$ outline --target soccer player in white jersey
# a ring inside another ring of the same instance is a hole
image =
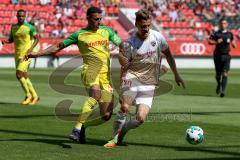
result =
[[[158,86],[159,79],[161,52],[165,55],[168,63],[174,75],[177,85],[185,87],[184,83],[177,71],[175,61],[171,53],[167,43],[164,37],[158,32],[150,29],[151,23],[151,17],[148,11],[144,10],[139,10],[136,14],[136,20],[135,24],[137,28],[137,32],[135,33],[127,40],[120,45],[119,61],[122,66],[121,83],[121,105],[120,110],[117,114],[114,122],[113,133],[113,139],[104,145],[104,147],[109,148],[114,148],[116,145],[121,143],[126,133],[131,129],[136,128],[142,124],[147,116],[151,107],[155,88],[157,84]],[[136,116],[132,119],[126,122],[126,116],[130,109],[132,104],[136,105]]]

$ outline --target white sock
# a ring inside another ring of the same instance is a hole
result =
[[[113,139],[117,134],[122,128],[125,123],[127,113],[126,115],[126,113],[118,112],[116,116],[116,118],[114,122],[113,129]]]

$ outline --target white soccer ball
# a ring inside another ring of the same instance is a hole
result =
[[[204,133],[202,129],[198,126],[190,126],[186,131],[185,139],[191,144],[195,145],[201,143],[204,139]]]

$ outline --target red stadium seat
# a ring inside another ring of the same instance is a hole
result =
[[[11,11],[14,10],[14,5],[7,5],[6,9],[7,7],[7,10]]]
[[[7,0],[2,0],[1,3],[2,4],[9,4],[11,2]]]
[[[168,27],[170,28],[174,28],[175,26],[175,22],[169,22],[168,26],[169,25]]]
[[[45,30],[47,31],[45,32],[51,32],[52,31],[52,27],[50,26],[46,26]]]
[[[3,25],[4,24],[4,20],[3,19],[5,18],[0,17],[0,25]]]
[[[5,11],[4,16],[7,17],[12,17],[12,12],[10,11]]]

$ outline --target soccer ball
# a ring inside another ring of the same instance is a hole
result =
[[[198,126],[190,126],[186,131],[185,139],[191,144],[195,145],[201,143],[204,139],[204,133],[202,129]]]

